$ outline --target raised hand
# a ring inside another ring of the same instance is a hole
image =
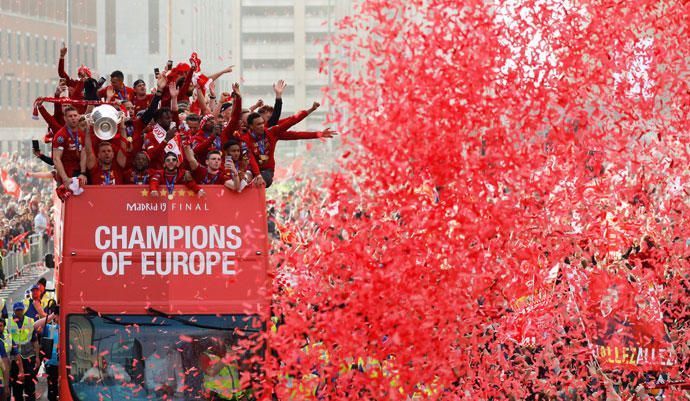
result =
[[[320,103],[316,101],[314,101],[311,107],[308,111],[311,113],[315,111],[320,107]]]
[[[179,90],[175,82],[171,82],[167,84],[171,97],[175,98],[178,96],[179,92]]]
[[[283,92],[287,85],[285,81],[283,80],[278,80],[273,86],[276,97],[277,98],[282,98],[282,96]]]
[[[177,127],[175,126],[171,126],[166,133],[165,141],[168,142],[174,138],[177,132]]]
[[[240,90],[240,86],[238,82],[236,82],[232,85],[232,89],[235,94],[239,96],[241,95]]]
[[[64,58],[66,55],[68,50],[64,43],[63,43],[61,48],[60,49],[60,58]]]
[[[337,132],[330,129],[331,128],[326,128],[323,132],[322,130],[320,137],[325,138],[333,138],[333,137],[338,135],[338,133]]]
[[[167,78],[165,73],[161,73],[163,74],[159,74],[159,76],[157,79],[157,87],[159,91],[163,91],[163,90],[167,85]]]

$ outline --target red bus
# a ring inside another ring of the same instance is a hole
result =
[[[151,197],[144,187],[120,186],[116,188],[88,187],[82,195],[68,198],[56,223],[56,287],[60,310],[60,399],[64,401],[119,400],[204,400],[210,390],[220,394],[230,385],[237,391],[249,392],[259,374],[262,359],[267,353],[259,338],[264,328],[261,315],[268,312],[270,283],[265,193],[263,189],[250,188],[239,194],[232,193],[220,186],[206,186],[207,197],[201,198],[185,190],[176,190],[173,197]],[[219,360],[232,367],[218,373],[205,369]],[[221,379],[213,380],[216,374],[226,375]]]

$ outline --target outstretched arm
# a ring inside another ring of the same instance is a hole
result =
[[[212,74],[208,76],[209,79],[213,81],[217,81],[221,76],[227,73],[229,73],[233,71],[234,65],[230,65],[224,69]]]
[[[189,143],[185,143],[184,145],[183,143],[183,149],[186,161],[188,162],[191,170],[192,171],[196,170],[199,166],[199,164]]]
[[[226,127],[223,129],[221,137],[224,144],[229,138],[230,139],[235,131],[239,130],[242,113],[242,100],[241,96],[239,83],[234,83],[232,96],[233,100],[233,107],[230,120]]]
[[[67,53],[67,48],[63,43],[63,47],[60,50],[60,55],[58,65],[58,73],[59,77],[65,79],[67,84],[72,87],[78,81],[71,79],[69,75],[66,73],[64,63],[65,65],[65,57]]]
[[[287,85],[284,80],[278,80],[273,86],[275,94],[275,98],[274,109],[273,113],[266,126],[271,127],[277,125],[280,120],[280,116],[282,112],[282,106],[283,104],[282,99],[282,95]]]
[[[326,130],[313,132],[299,131],[286,131],[277,135],[278,140],[296,140],[307,139],[328,138],[332,138],[339,134],[329,128],[324,129]]]

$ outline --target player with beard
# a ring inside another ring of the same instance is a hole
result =
[[[134,82],[133,87],[134,92],[132,94],[129,98],[129,100],[134,106],[134,114],[147,109],[152,100],[154,95],[150,93],[147,93],[146,83],[141,79],[139,79]]]
[[[120,185],[124,184],[123,179],[123,173],[121,167],[115,161],[115,154],[111,143],[104,141],[100,142],[97,146],[97,157],[94,153],[91,137],[94,134],[90,133],[86,135],[85,149],[87,156],[87,166],[90,178],[89,183],[92,185],[103,185],[107,186],[114,185]]]
[[[161,108],[156,111],[154,117],[154,125],[149,133],[146,134],[143,147],[149,157],[150,168],[157,170],[161,170],[164,166],[163,159],[169,153],[173,153],[181,158],[183,153],[179,141],[176,137],[177,127],[179,124],[179,116],[177,112],[177,96],[178,92],[174,85],[167,86],[172,96],[171,105],[171,109],[165,108]]]
[[[80,185],[86,185],[86,155],[84,151],[84,133],[78,127],[80,116],[75,108],[70,106],[65,108],[64,114],[66,123],[55,135],[52,142],[53,154],[53,160],[57,173],[57,177],[59,184],[69,184],[72,177],[78,176]]]
[[[318,132],[310,132],[288,131],[288,129],[299,122],[318,108],[318,103],[315,102],[313,106],[308,110],[301,111],[291,118],[286,118],[276,125],[269,128],[265,128],[265,122],[259,113],[253,113],[249,115],[247,121],[248,133],[244,133],[240,135],[240,139],[249,145],[249,150],[258,162],[260,167],[260,173],[268,189],[272,184],[275,167],[275,148],[279,140],[292,140],[326,138],[331,138],[338,134],[329,128]]]
[[[215,122],[215,117],[211,114],[207,114],[202,118],[196,135],[191,140],[191,146],[197,160],[205,160],[209,152],[214,150],[219,152],[222,148],[222,143],[221,136],[215,133],[214,134]]]
[[[251,182],[254,176],[250,169],[250,155],[247,149],[242,150],[242,146],[240,141],[236,139],[231,139],[224,144],[224,168],[227,170],[233,170],[237,172],[238,180],[230,182],[226,181],[225,186],[230,189],[240,192]]]
[[[152,173],[149,169],[149,162],[148,155],[144,151],[140,151],[135,154],[132,163],[132,167],[126,170],[123,178],[125,184],[142,185],[148,185],[151,179]]]
[[[168,199],[172,200],[176,190],[180,190],[180,185],[186,185],[186,187],[193,191],[200,197],[204,197],[206,193],[194,180],[190,173],[186,170],[179,167],[179,160],[177,155],[171,151],[165,154],[163,169],[156,172],[151,179],[149,185],[150,195],[155,197],[161,194],[167,195]],[[159,192],[159,186],[162,182],[166,187]]]
[[[197,183],[207,185],[222,185],[239,187],[239,177],[234,164],[227,165],[227,169],[222,168],[222,153],[218,150],[213,150],[207,153],[206,165],[200,164],[196,159],[191,147],[189,144],[184,144],[184,150],[186,159],[189,164],[192,176]]]

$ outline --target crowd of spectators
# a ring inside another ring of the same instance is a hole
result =
[[[4,259],[11,252],[26,252],[32,234],[38,234],[43,241],[51,235],[52,226],[51,222],[53,197],[52,192],[53,186],[44,164],[37,159],[28,157],[22,157],[17,153],[2,153],[0,157],[0,169],[6,172],[9,179],[16,183],[21,191],[18,195],[7,193],[5,186],[0,186],[0,239],[0,254]],[[4,286],[7,278],[4,271],[0,268],[0,286]]]

